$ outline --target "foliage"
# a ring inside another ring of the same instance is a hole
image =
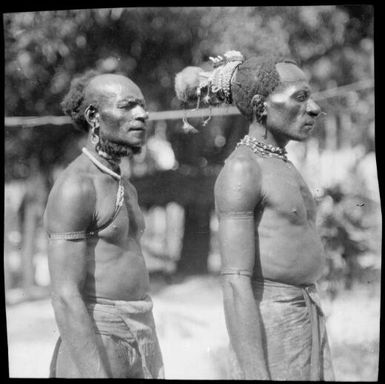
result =
[[[199,65],[213,55],[220,54],[229,49],[239,49],[247,56],[272,52],[295,56],[309,74],[315,90],[339,84],[344,84],[372,76],[373,34],[372,30],[373,6],[352,6],[247,7],[131,8],[91,9],[4,14],[5,62],[5,116],[14,116],[62,114],[59,105],[74,75],[91,68],[109,72],[122,72],[133,78],[143,90],[150,110],[161,110],[181,107],[174,96],[173,81],[175,74],[187,65]],[[36,150],[40,163],[49,168],[59,160],[57,155],[63,140],[52,141],[49,132],[36,134],[31,130],[20,131],[16,128],[11,128],[15,133],[6,131],[6,158],[9,157],[7,179],[24,177],[18,168],[14,167],[16,159],[24,159],[27,167],[30,154],[22,150],[27,142],[31,149],[41,147],[48,153],[42,157],[40,151]],[[228,145],[217,146],[214,142],[217,135],[223,135],[226,144],[233,128],[229,119],[214,133],[204,133],[188,139],[192,145],[188,159],[177,159],[192,164],[200,163],[203,157],[208,163],[222,161],[228,151]],[[178,133],[177,125],[181,122],[171,122],[168,126],[168,135],[177,153],[185,153],[178,148],[184,140]],[[71,144],[70,129],[62,126],[63,132],[59,136]],[[235,125],[241,127],[245,126],[241,119],[235,119]],[[221,152],[219,156],[210,157],[213,151]]]
[[[141,87],[150,111],[155,111],[181,108],[174,91],[174,75],[188,65],[206,65],[209,58],[231,49],[240,50],[246,57],[268,53],[294,57],[308,75],[314,92],[374,77],[373,42],[373,21],[374,7],[369,5],[345,5],[341,6],[198,7],[115,8],[13,13],[3,15],[5,59],[5,116],[61,115],[60,103],[67,91],[72,78],[88,69],[123,73],[130,77]],[[189,182],[172,192],[187,201],[212,201],[212,187],[202,192],[202,188],[212,182],[212,174],[224,161],[246,129],[246,123],[239,115],[229,118],[213,117],[206,128],[202,128],[200,119],[191,119],[191,123],[201,131],[196,135],[186,135],[180,129],[182,121],[167,121],[166,137],[172,145],[179,168],[178,172],[194,176],[198,188],[188,188]],[[67,164],[79,153],[82,135],[68,126],[47,126],[41,127],[5,127],[5,181],[29,178],[38,169],[47,178],[51,176],[54,167]],[[364,143],[366,152],[374,148],[374,101],[372,91],[322,101],[321,107],[330,114],[348,115],[351,120],[341,122],[339,136],[350,144]],[[354,235],[362,230],[355,221],[347,217],[348,208],[344,208],[334,201],[331,211],[325,216],[323,236],[330,254],[342,253],[356,255],[363,252],[361,239],[357,240]],[[322,150],[328,145],[326,126],[321,124],[317,133]],[[333,265],[329,279],[339,278],[340,269]],[[166,178],[161,178],[156,186],[166,184],[162,191],[169,190]],[[151,135],[157,130],[159,122],[149,124]],[[144,186],[141,195],[146,201],[146,191],[154,191]],[[342,200],[349,206],[350,195],[343,195]],[[179,175],[170,175],[171,179],[180,179]],[[210,198],[202,199],[194,192]],[[160,196],[166,201],[171,196]],[[331,196],[337,192],[329,191]]]
[[[369,283],[379,278],[379,270],[378,266],[379,254],[378,245],[381,241],[377,226],[378,218],[378,203],[368,199],[365,193],[354,195],[346,193],[339,184],[325,190],[325,196],[319,209],[320,221],[320,235],[323,240],[327,257],[327,272],[323,279],[328,282],[326,290],[332,299],[342,288],[351,289],[354,282]]]

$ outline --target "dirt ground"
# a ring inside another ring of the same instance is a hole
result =
[[[228,340],[222,308],[222,296],[218,279],[213,276],[187,278],[181,282],[169,285],[152,279],[152,295],[154,303],[154,314],[165,365],[166,379],[227,379],[227,350]],[[357,287],[351,291],[343,292],[333,301],[323,298],[323,306],[327,319],[327,323],[337,381],[377,381],[378,371],[380,300],[379,289],[368,289]],[[27,377],[32,378],[43,378],[48,376],[49,363],[58,334],[50,301],[46,297],[39,300],[23,302],[6,306],[9,364],[9,375],[13,378]]]

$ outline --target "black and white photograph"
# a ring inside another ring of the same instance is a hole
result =
[[[142,6],[81,8],[14,11],[3,13],[4,58],[4,311],[8,378],[104,378],[204,380],[329,381],[371,382],[379,380],[382,222],[378,168],[380,145],[375,131],[374,4],[227,6]]]

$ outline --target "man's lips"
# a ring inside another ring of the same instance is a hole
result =
[[[307,122],[303,125],[306,127],[313,128],[315,124],[315,122],[313,121],[311,122]]]
[[[132,123],[131,125],[130,123],[129,131],[144,131],[145,129],[145,124],[141,123]]]

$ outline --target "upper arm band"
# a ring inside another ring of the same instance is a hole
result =
[[[77,231],[79,232],[73,232],[53,233],[48,233],[48,235],[49,239],[54,240],[62,240],[60,239],[69,240],[73,240],[86,239],[94,236],[97,232],[96,232]]]
[[[250,277],[252,276],[252,272],[248,270],[244,269],[229,268],[225,268],[221,270],[221,275],[240,275]]]
[[[229,212],[220,212],[219,211],[218,216],[223,217],[240,218],[240,219],[245,218],[249,218],[254,216],[254,212],[252,211],[245,211],[239,212],[235,211],[231,211]]]

